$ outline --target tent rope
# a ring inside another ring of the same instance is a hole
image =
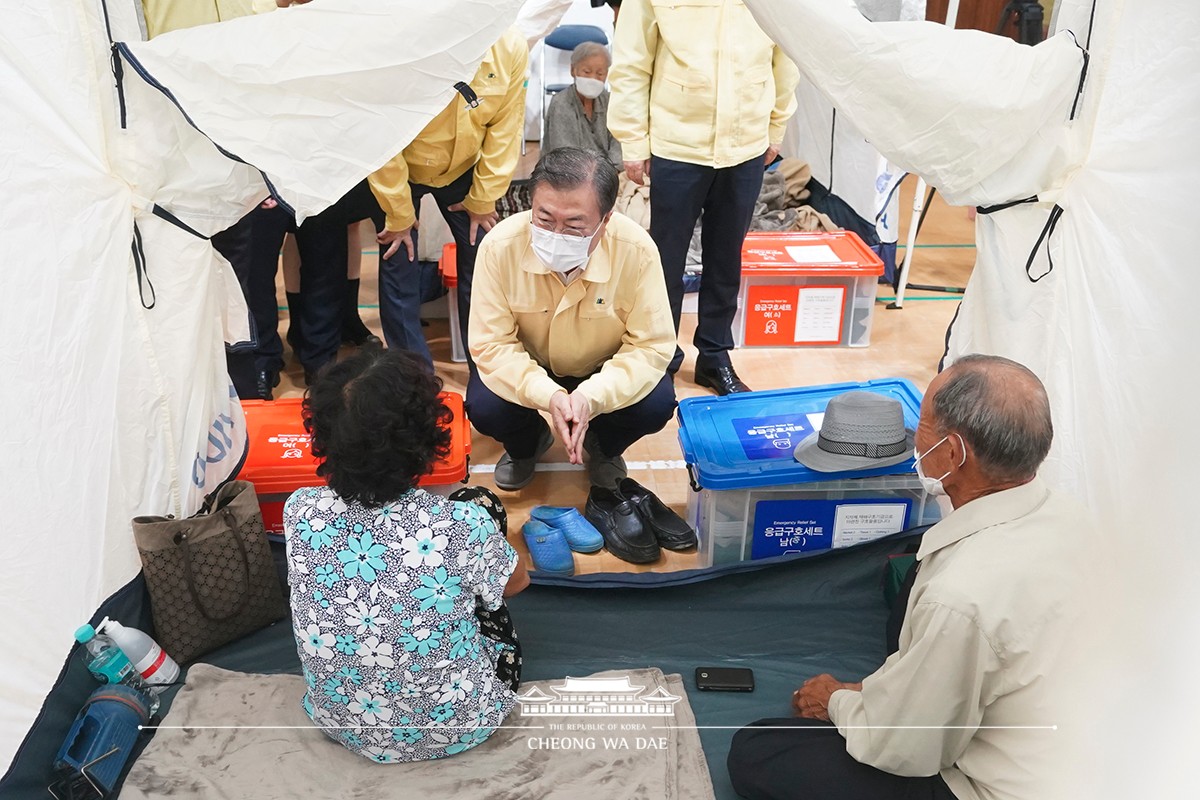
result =
[[[122,130],[127,128],[127,112],[123,86],[123,67],[113,38],[107,0],[101,0],[101,4],[107,36],[110,43],[110,67],[114,77],[119,106],[120,126]]]
[[[1087,48],[1079,43],[1073,32],[1068,31],[1077,47],[1081,50],[1083,61],[1080,77],[1072,107],[1069,117],[1069,121],[1073,121],[1076,117],[1079,104],[1085,86],[1090,60],[1090,53]]]
[[[149,277],[140,230],[135,219],[133,231],[132,249],[138,285],[139,297],[143,308],[147,310],[153,309],[156,304],[156,292]],[[148,285],[151,298],[148,305],[146,301],[145,289]]]
[[[832,109],[830,141],[830,155],[829,178],[829,191],[832,193],[834,181],[834,158],[836,131],[837,108]]]
[[[1095,19],[1095,15],[1097,3],[1097,0],[1093,0],[1090,13],[1087,37],[1085,41],[1085,49],[1090,50],[1090,45]]]
[[[976,206],[977,213],[983,215],[988,215],[1019,205],[1033,203],[1037,202],[1038,198],[1034,195],[1022,199],[994,205],[988,206]]]
[[[1051,273],[1054,268],[1052,253],[1050,246],[1050,239],[1057,224],[1063,213],[1063,208],[1056,203],[1051,210],[1050,214],[1030,254],[1025,267],[1026,274],[1031,283],[1036,283]],[[1044,241],[1046,245],[1046,250],[1048,262],[1048,269],[1036,278],[1032,274],[1032,268],[1033,262]]]
[[[1083,51],[1083,62],[1080,79],[1069,120],[1074,120],[1084,88],[1090,60],[1090,46],[1095,20],[1096,9],[1098,0],[1093,0],[1091,7],[1085,43],[1081,46],[1073,32],[1069,31],[1076,44]]]
[[[154,215],[169,222],[177,227],[198,238],[210,241],[211,237],[202,234],[184,222],[171,212],[156,203],[151,210]]]
[[[1028,257],[1025,267],[1026,274],[1031,283],[1036,283],[1051,273],[1054,267],[1049,240],[1064,210],[1060,205],[1056,204],[1052,207],[1049,217]],[[990,206],[980,206],[976,209],[978,214],[988,215],[1020,205],[1038,202],[1039,198],[1035,195],[1026,198]],[[1033,262],[1044,241],[1046,245],[1047,257],[1049,266],[1045,272],[1035,278],[1032,272]]]

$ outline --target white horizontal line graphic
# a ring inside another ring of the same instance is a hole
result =
[[[682,460],[652,460],[650,461],[627,461],[626,466],[629,471],[653,471],[682,470],[686,468],[686,462]],[[538,463],[534,469],[538,472],[554,472],[581,471],[585,469],[585,465],[576,465],[564,462],[555,462],[551,463]],[[495,464],[473,464],[470,469],[471,474],[492,474],[495,470]]]

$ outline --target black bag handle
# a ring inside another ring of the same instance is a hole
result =
[[[181,549],[184,561],[186,585],[194,603],[202,616],[211,622],[225,622],[241,614],[250,600],[251,588],[249,560],[244,541],[235,523],[232,513],[228,508],[223,508],[222,513],[240,553],[245,582],[241,600],[235,609],[225,616],[212,615],[206,609],[195,584],[190,553],[190,545],[186,528],[176,535],[175,542]]]

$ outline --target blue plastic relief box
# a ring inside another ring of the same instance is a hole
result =
[[[915,526],[938,521],[941,509],[922,489],[911,458],[895,465],[866,471],[824,473],[812,470],[794,460],[794,447],[819,428],[828,400],[851,390],[871,391],[895,398],[903,405],[906,427],[916,429],[922,395],[912,383],[902,378],[681,400],[678,408],[680,441],[693,486],[688,503],[688,520],[699,533],[701,562],[704,566],[857,545]]]

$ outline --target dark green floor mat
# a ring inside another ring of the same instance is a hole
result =
[[[807,677],[825,671],[845,680],[858,680],[883,662],[886,613],[881,581],[888,555],[902,550],[911,540],[894,538],[861,547],[680,586],[608,589],[535,586],[510,601],[510,608],[524,651],[524,678],[533,680],[585,675],[602,670],[653,666],[684,675],[718,799],[734,798],[724,765],[734,729],[762,717],[788,716],[790,694]],[[211,654],[203,660],[223,668],[256,672],[299,672],[299,665],[289,626],[282,622]],[[47,725],[28,740],[23,756],[30,760],[13,766],[5,790],[39,788],[43,797],[48,762],[66,730]],[[749,694],[696,691],[693,676],[696,666],[752,667],[757,689]],[[63,692],[47,701],[64,706],[55,717],[69,720],[89,689],[85,672],[77,681],[85,693]]]

